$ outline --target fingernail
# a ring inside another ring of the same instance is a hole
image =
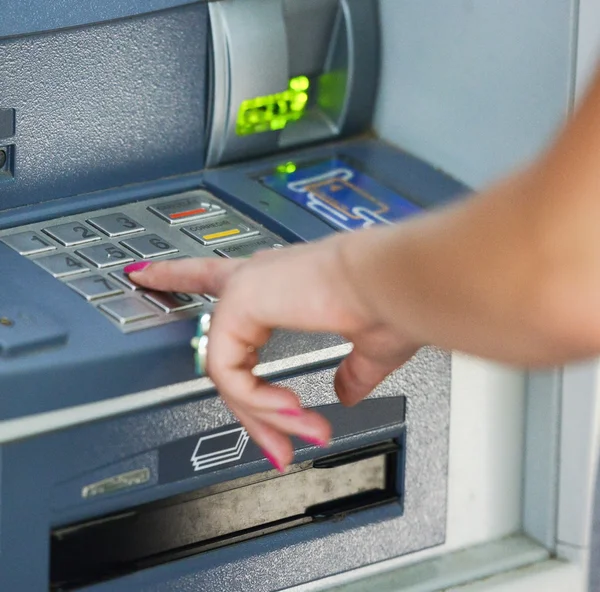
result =
[[[147,268],[151,263],[146,261],[147,262],[136,262],[128,265],[123,269],[124,273],[128,274],[134,272],[138,272],[143,270]]]
[[[303,414],[303,410],[302,409],[294,408],[287,408],[285,409],[280,409],[279,408],[278,413],[285,416],[295,417],[299,417]]]
[[[324,448],[328,446],[328,442],[327,441],[316,438],[309,436],[300,435],[299,438],[308,443],[311,444],[315,445],[319,447]]]
[[[282,464],[272,455],[270,453],[263,449],[262,452],[266,459],[276,468],[278,472],[282,473],[284,472],[284,468]]]

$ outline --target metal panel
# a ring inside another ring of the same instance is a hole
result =
[[[201,556],[181,560],[96,586],[96,590],[179,591],[186,589],[233,592],[251,589],[273,591],[442,543],[446,524],[448,422],[450,407],[450,355],[435,349],[425,349],[398,372],[389,377],[374,393],[374,398],[408,396],[404,517],[397,507],[388,506],[363,512],[339,523],[314,524]],[[221,399],[211,396],[194,396],[194,390],[187,392],[192,400],[73,428],[69,430],[6,445],[4,449],[2,504],[2,559],[11,569],[0,569],[0,588],[42,590],[47,584],[49,525],[54,525],[186,491],[193,491],[200,478],[217,481],[242,475],[239,468],[162,485],[151,482],[131,491],[80,502],[77,507],[49,506],[50,500],[65,502],[65,496],[36,495],[42,489],[49,492],[51,483],[80,493],[86,470],[92,470],[94,483],[108,464],[122,461],[123,472],[143,466],[156,471],[156,445],[231,424],[233,417]],[[297,392],[306,407],[336,403],[333,387],[333,369],[301,374],[283,383]],[[370,444],[390,437],[389,430],[377,430],[340,439],[333,452]],[[296,456],[299,463],[318,454],[314,447],[302,445]],[[266,460],[259,460],[244,469],[248,474],[268,468]],[[25,495],[29,501],[26,512],[17,512]],[[17,560],[29,552],[30,562]],[[360,407],[345,413],[360,413]]]
[[[105,21],[142,14],[191,3],[197,0],[93,0],[86,2],[80,2],[76,0],[0,0],[0,37],[9,36],[14,36]]]
[[[0,180],[0,210],[131,184],[191,173],[203,168],[206,83],[208,8],[204,3],[110,23],[47,34],[11,38],[0,41],[0,108],[16,110],[14,179]]]

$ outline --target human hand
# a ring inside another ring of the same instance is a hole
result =
[[[340,366],[335,376],[335,389],[342,403],[352,405],[363,399],[391,372],[408,360],[418,348],[417,344],[399,334],[383,319],[377,318],[368,302],[362,302],[344,262],[339,245],[352,235],[342,235],[322,242],[259,253],[247,260],[206,258],[154,262],[141,271],[130,273],[130,278],[140,285],[157,290],[196,293],[208,293],[220,298],[213,315],[207,358],[207,370],[224,400],[274,465],[281,471],[293,459],[293,447],[289,436],[294,435],[319,446],[327,446],[331,436],[331,425],[315,411],[302,408],[297,396],[289,390],[269,383],[255,376],[252,371],[258,360],[256,350],[267,342],[273,329],[280,328],[300,331],[337,333],[353,343],[353,350]]]

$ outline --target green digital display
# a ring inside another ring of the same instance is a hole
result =
[[[279,93],[254,98],[243,101],[239,110],[236,125],[236,133],[241,136],[283,129],[291,121],[298,121],[305,113],[309,97],[310,80],[305,76],[298,76],[289,80],[288,89]]]

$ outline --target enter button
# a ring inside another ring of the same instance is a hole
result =
[[[238,258],[249,257],[259,251],[273,249],[283,248],[284,245],[275,242],[269,238],[263,237],[258,239],[226,245],[216,249],[214,252],[222,257],[229,258]]]

